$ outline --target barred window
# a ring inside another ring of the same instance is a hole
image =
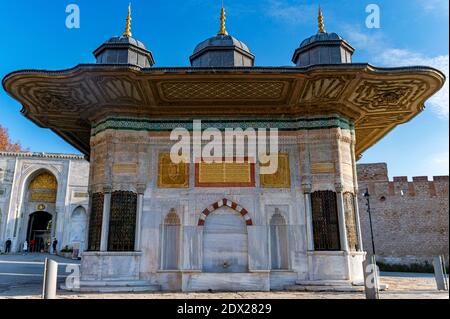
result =
[[[108,243],[108,251],[119,252],[134,251],[136,219],[137,201],[137,194],[132,192],[120,191],[112,192],[111,202],[109,230]]]
[[[331,251],[340,250],[339,227],[337,209],[337,200],[336,193],[331,191],[319,191],[312,194],[312,214],[313,226],[314,244],[315,250],[322,251]]]
[[[100,251],[101,239],[101,234],[103,213],[104,199],[104,193],[94,193],[91,198],[89,222],[88,239],[88,251]]]

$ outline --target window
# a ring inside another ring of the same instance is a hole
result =
[[[164,221],[163,228],[163,241],[161,246],[162,252],[162,269],[167,270],[175,270],[179,269],[180,240],[181,223],[179,218],[175,210],[171,210],[171,211],[166,217]]]
[[[109,230],[108,243],[108,251],[119,252],[134,251],[136,219],[137,201],[137,194],[132,192],[120,191],[112,192],[111,202]]]
[[[91,206],[89,219],[88,242],[88,251],[100,251],[101,238],[102,220],[103,215],[104,195],[103,193],[96,193],[92,195],[91,202]]]
[[[339,230],[337,208],[337,204],[336,193],[331,191],[319,191],[312,194],[312,217],[313,223],[314,245],[315,250],[322,251],[327,251],[340,250]]]
[[[285,270],[289,268],[288,261],[288,234],[286,222],[283,216],[278,212],[278,208],[275,213],[272,217],[270,223],[270,243],[271,265],[271,269],[276,270]]]

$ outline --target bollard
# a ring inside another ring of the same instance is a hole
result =
[[[44,272],[43,288],[42,297],[44,299],[56,299],[57,281],[58,263],[50,259],[47,258],[45,259]]]
[[[363,262],[364,272],[364,279],[365,291],[366,299],[379,299],[379,276],[378,269],[376,265],[376,257],[373,255],[371,255],[366,257],[365,261]]]
[[[433,262],[434,271],[437,288],[439,291],[443,291],[448,290],[446,279],[444,275],[444,264],[442,256],[437,256],[439,257],[434,257]]]

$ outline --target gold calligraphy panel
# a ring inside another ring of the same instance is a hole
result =
[[[175,164],[171,162],[170,153],[161,153],[159,157],[158,185],[159,188],[189,188],[189,164],[185,163]]]
[[[57,181],[55,177],[52,174],[48,173],[42,173],[34,178],[30,184],[29,187],[30,190],[38,189],[55,190],[57,189]]]
[[[290,188],[291,186],[290,168],[289,161],[289,154],[279,154],[278,161],[278,171],[274,174],[260,174],[260,184],[262,188]],[[267,166],[270,164],[264,164],[263,166]]]
[[[255,187],[255,175],[254,164],[250,163],[247,161],[243,163],[228,163],[224,162],[220,163],[200,163],[196,164],[196,187]]]
[[[56,201],[56,192],[40,192],[34,191],[30,193],[30,201],[34,202],[38,202],[55,203]]]

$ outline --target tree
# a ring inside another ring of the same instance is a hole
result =
[[[21,144],[19,142],[13,143],[11,140],[9,136],[8,130],[0,125],[0,151],[15,152],[19,152],[23,151]]]

